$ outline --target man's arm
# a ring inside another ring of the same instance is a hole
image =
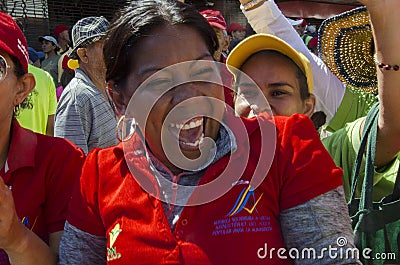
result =
[[[386,164],[394,159],[400,149],[400,124],[399,120],[400,106],[399,102],[400,94],[400,71],[388,70],[377,68],[378,88],[380,103],[378,126],[377,146],[375,163],[378,167]],[[377,61],[385,64],[396,65],[400,65],[400,54],[398,51],[398,45],[400,42],[400,32],[397,28],[400,23],[400,16],[393,16],[393,10],[400,10],[400,1],[396,0],[379,1],[377,0],[361,0],[362,3],[365,4],[369,12],[374,38]]]
[[[48,118],[46,126],[46,134],[52,136],[54,136],[54,122],[57,105],[56,88],[54,84],[53,80],[49,74],[47,74],[48,100]]]
[[[54,116],[56,115],[52,114],[54,115],[49,115],[48,118],[46,130],[46,134],[50,136],[54,136]]]
[[[62,265],[89,264],[97,264],[99,265],[106,264],[106,251],[107,239],[104,237],[93,235],[83,231],[71,225],[67,220],[64,230],[65,231],[62,238],[60,250],[60,259],[59,264]]]
[[[343,258],[339,255],[332,256],[327,249],[336,249],[335,253],[352,253],[351,251],[356,248],[354,244],[354,238],[347,206],[344,196],[343,187],[339,187],[302,204],[283,211],[280,216],[280,221],[283,235],[287,249],[295,249],[306,256],[300,256],[299,259],[294,260],[295,264],[300,265],[317,264],[321,265],[344,264],[362,264],[355,255]],[[303,250],[311,250],[309,252]]]

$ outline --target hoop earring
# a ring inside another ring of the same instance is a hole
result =
[[[15,106],[13,111],[14,115],[14,117],[17,117],[20,113],[21,107],[21,103],[19,103],[19,104]]]
[[[124,142],[129,141],[132,137],[134,135],[135,131],[136,124],[134,119],[131,119],[134,121],[130,124],[129,125],[129,134],[124,139],[124,133],[123,135],[124,130],[126,133],[126,119],[125,115],[122,115],[118,121],[116,128],[116,138],[117,138],[119,142]]]

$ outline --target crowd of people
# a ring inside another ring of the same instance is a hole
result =
[[[0,265],[61,264],[364,264],[400,264],[400,233],[384,238],[394,255],[381,260],[365,258],[347,205],[354,196],[359,198],[364,188],[364,175],[356,176],[359,185],[354,186],[353,172],[368,113],[373,106],[378,110],[376,145],[374,152],[373,201],[393,202],[399,200],[394,195],[400,184],[397,174],[399,168],[400,128],[396,116],[399,112],[400,56],[397,52],[400,35],[396,28],[399,17],[389,15],[400,8],[400,1],[359,0],[364,6],[328,19],[322,23],[318,35],[306,35],[306,21],[287,19],[273,0],[237,0],[254,33],[247,37],[245,27],[234,22],[228,26],[221,12],[209,9],[200,11],[181,0],[143,0],[131,2],[117,12],[111,22],[102,16],[83,17],[71,27],[60,25],[54,29],[54,36],[40,36],[43,52],[39,52],[28,46],[21,25],[6,13],[0,15]],[[311,251],[315,255],[302,256],[304,250]]]

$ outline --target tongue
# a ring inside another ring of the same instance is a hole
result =
[[[199,140],[203,132],[203,127],[202,125],[200,126],[195,128],[184,130],[180,130],[179,135],[179,141],[186,143],[194,143],[198,140]]]

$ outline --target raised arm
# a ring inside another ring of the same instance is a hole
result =
[[[253,29],[258,33],[266,33],[274,35],[284,40],[298,51],[303,53],[310,61],[313,72],[314,82],[314,93],[317,99],[316,111],[324,111],[327,116],[327,124],[333,118],[343,98],[345,90],[345,86],[327,67],[320,58],[311,53],[308,49],[299,35],[287,20],[273,0],[266,1],[262,1],[251,9],[247,11],[243,11]],[[239,0],[242,5],[250,2],[250,0]]]
[[[400,16],[393,16],[393,10],[400,10],[400,1],[396,0],[388,0],[384,1],[378,0],[360,0],[367,8],[369,12],[374,37],[377,61],[391,66],[391,70],[387,70],[377,67],[378,88],[379,98],[381,103],[379,115],[376,158],[375,162],[376,166],[381,166],[386,164],[392,160],[396,156],[400,149],[400,121],[399,123],[400,107],[399,101],[400,95],[400,71],[396,71],[392,68],[396,65],[400,65],[400,55],[398,46],[400,42],[400,31],[397,29],[400,24]]]

